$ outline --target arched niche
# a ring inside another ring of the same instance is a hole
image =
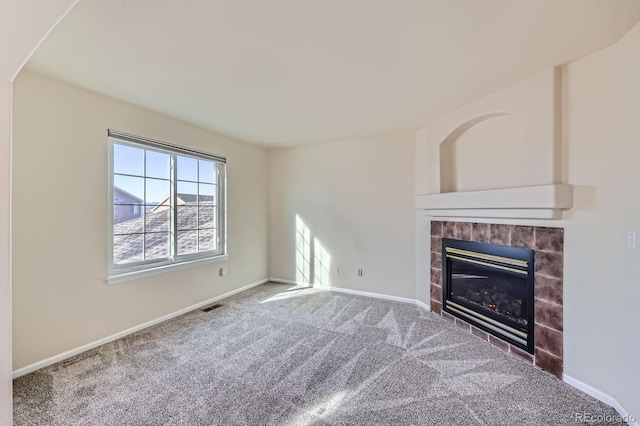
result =
[[[440,193],[459,192],[522,186],[526,184],[523,179],[524,164],[526,157],[522,116],[506,112],[495,112],[477,116],[456,127],[440,144]]]

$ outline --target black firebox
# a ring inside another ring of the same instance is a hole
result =
[[[513,345],[533,354],[534,350],[534,251],[529,249],[444,238],[442,244],[443,270],[443,310]]]

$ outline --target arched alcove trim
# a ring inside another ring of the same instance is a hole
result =
[[[466,121],[457,127],[441,142],[439,147],[440,161],[440,193],[448,193],[454,191],[453,160],[454,160],[452,150],[454,142],[464,133],[476,125],[487,120],[497,117],[515,115],[515,114],[507,112],[495,112],[480,115]]]

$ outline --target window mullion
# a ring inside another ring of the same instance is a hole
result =
[[[220,219],[221,215],[220,211],[221,209],[221,195],[222,195],[220,178],[221,180],[220,165],[218,164],[215,165],[216,177],[215,181],[216,185],[216,192],[215,215],[215,225],[214,230],[216,237],[216,250],[218,253],[221,249],[221,240],[220,231],[222,227],[220,223]]]
[[[200,225],[199,221],[200,215],[200,200],[201,202],[200,193],[200,183],[201,179],[200,174],[200,160],[198,160],[196,164],[197,164],[197,172],[196,195],[196,249],[196,253],[200,253]]]
[[[220,192],[220,209],[218,210],[219,218],[219,234],[221,235],[220,240],[220,251],[226,253],[227,245],[227,225],[228,227],[227,218],[227,169],[226,164],[222,163],[217,164],[221,171],[219,178],[220,182],[219,190]]]
[[[171,168],[170,202],[170,224],[171,230],[170,253],[170,257],[173,261],[177,255],[177,237],[178,239],[177,225],[177,155],[173,154],[170,156]]]
[[[142,221],[143,245],[143,261],[146,260],[146,223],[147,207],[146,209],[147,201],[147,193],[146,189],[147,181],[146,176],[147,178],[147,164],[146,166],[147,160],[147,151],[146,148],[143,152],[143,204],[144,208],[143,208],[141,213]]]

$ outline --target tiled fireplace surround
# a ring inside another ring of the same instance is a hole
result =
[[[564,229],[558,228],[480,223],[431,221],[431,271],[430,302],[431,310],[464,329],[506,351],[516,354],[544,370],[561,378],[563,370],[563,259]],[[535,354],[532,355],[497,338],[447,313],[442,311],[442,237],[527,248],[535,250],[535,330],[534,334]]]

